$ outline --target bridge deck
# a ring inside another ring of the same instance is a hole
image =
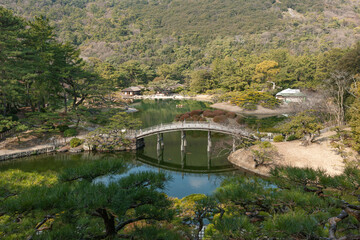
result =
[[[248,131],[244,129],[228,125],[223,125],[215,123],[205,122],[172,122],[174,123],[162,124],[143,129],[128,131],[126,135],[129,138],[134,138],[138,139],[153,135],[160,133],[172,132],[176,131],[189,130],[206,131],[217,132],[236,136],[251,137],[252,134]]]

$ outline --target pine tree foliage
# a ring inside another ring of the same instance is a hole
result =
[[[111,159],[107,160],[96,160],[88,165],[75,169],[67,169],[59,175],[58,181],[49,185],[39,185],[27,188],[15,195],[4,200],[1,210],[8,214],[21,214],[26,218],[34,212],[40,211],[47,214],[43,224],[37,224],[33,238],[37,238],[37,233],[41,231],[41,226],[47,222],[55,232],[65,236],[71,234],[77,238],[104,238],[118,234],[130,237],[132,233],[128,231],[123,231],[128,225],[132,225],[138,222],[172,220],[173,212],[170,208],[172,203],[162,191],[165,189],[165,183],[170,179],[166,174],[149,172],[134,173],[106,183],[96,179],[109,174],[120,174],[126,172],[126,165],[120,160]],[[54,236],[54,232],[45,230],[39,239]],[[99,226],[94,228],[88,225]]]

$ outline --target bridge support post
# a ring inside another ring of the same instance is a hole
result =
[[[162,134],[161,132],[160,137],[161,142],[160,142],[162,150],[164,147],[164,141],[163,132]]]
[[[211,150],[212,145],[211,140],[211,131],[208,131],[208,138],[207,151],[210,152]]]
[[[233,141],[232,148],[232,152],[235,152],[236,150],[236,139],[233,135]]]
[[[186,135],[185,131],[181,131],[181,151],[185,151],[185,147],[187,146]]]
[[[157,157],[158,163],[159,165],[162,161],[163,163],[164,152],[165,151],[161,148],[162,149],[158,148],[157,151]]]
[[[186,163],[186,155],[185,151],[181,151],[181,167],[183,170]]]
[[[184,145],[184,147],[187,147],[187,145],[186,132],[184,131],[182,131],[182,137]]]
[[[159,152],[161,149],[161,137],[159,133],[157,135],[157,151]]]
[[[163,133],[158,133],[157,136],[157,149],[159,152],[159,150],[164,148]]]
[[[207,157],[208,163],[207,161],[208,165],[208,170],[210,170],[211,166],[211,155],[209,150],[207,153]]]

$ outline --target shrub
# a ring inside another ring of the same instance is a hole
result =
[[[283,142],[284,141],[284,137],[281,135],[276,135],[276,137],[275,135],[273,139],[274,141],[275,142]]]
[[[178,121],[182,122],[183,121],[187,118],[186,117],[182,115],[179,119]]]
[[[273,157],[277,155],[277,151],[275,147],[269,142],[268,141],[264,141],[257,144],[257,148],[253,150],[252,151],[253,159],[255,162],[255,168],[256,168],[261,165],[265,165],[271,163],[273,158]]]
[[[215,116],[213,119],[214,122],[217,123],[223,123],[221,124],[225,123],[228,123],[228,120],[226,116],[222,115],[218,116]]]
[[[73,148],[80,146],[84,141],[84,140],[77,138],[72,138],[70,141],[70,147]]]
[[[189,113],[191,117],[192,116],[199,116],[204,112],[201,110],[194,110]]]
[[[222,110],[214,110],[213,112],[214,116],[217,116],[226,115],[226,112]]]
[[[65,130],[64,133],[64,137],[72,137],[77,135],[77,133],[76,129],[68,128],[70,129]]]
[[[200,117],[199,121],[207,121],[206,118],[202,117]]]
[[[237,114],[236,116],[236,113],[232,112],[227,112],[226,115],[228,118],[232,119],[236,118]]]
[[[60,125],[56,128],[58,128],[60,132],[65,132],[68,128],[69,130],[69,126],[67,125]]]
[[[178,114],[176,115],[174,120],[176,121],[180,121],[179,120],[183,114]]]
[[[288,136],[286,140],[289,141],[293,141],[298,139],[295,135],[291,135],[289,136]]]
[[[193,121],[199,121],[199,120],[201,117],[197,115],[194,115],[192,118]]]
[[[205,110],[203,113],[204,118],[205,117],[212,118],[215,116],[213,112],[214,111],[209,110]]]
[[[276,108],[279,104],[279,100],[274,97],[271,98],[271,97],[268,98],[263,100],[260,104],[262,107],[272,109]]]
[[[280,103],[280,101],[270,94],[265,92],[261,92],[252,90],[249,90],[242,92],[231,98],[230,102],[245,109],[250,110],[255,110],[257,105],[261,104],[260,105],[266,108],[272,108],[277,107]]]
[[[191,118],[189,114],[190,113],[185,113],[181,115],[178,121],[182,121],[187,120],[190,118]]]
[[[179,93],[185,90],[184,89],[182,86],[180,86],[176,88],[173,92],[175,93]]]
[[[190,116],[190,114],[188,113],[184,113],[183,116],[185,118],[189,118]]]

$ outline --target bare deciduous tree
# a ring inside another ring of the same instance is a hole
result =
[[[333,100],[335,104],[335,107],[333,108],[333,112],[335,116],[337,125],[341,126],[342,125],[344,124],[345,112],[345,102],[346,98],[349,94],[350,89],[351,85],[354,81],[354,77],[349,73],[344,71],[336,71],[331,74],[329,79],[326,80],[325,85],[326,89],[327,89],[330,96]]]

